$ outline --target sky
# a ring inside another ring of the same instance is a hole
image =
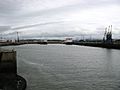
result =
[[[19,35],[21,39],[30,38],[55,38],[74,37],[79,37],[79,38],[83,36],[87,38],[91,37],[94,38],[103,38],[103,35],[105,30],[104,29],[110,25],[114,26],[113,27],[112,33],[113,31],[113,38],[120,38],[120,0],[0,0],[0,37],[15,38],[16,38],[16,32],[19,32]]]

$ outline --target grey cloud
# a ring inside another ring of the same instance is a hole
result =
[[[72,11],[77,11],[75,10],[79,11],[77,10],[81,11],[85,9],[96,8],[100,6],[105,7],[108,5],[114,4],[112,5],[116,4],[114,5],[118,4],[119,6],[120,2],[119,0],[95,0],[97,1],[89,0],[83,0],[81,3],[81,0],[78,0],[78,2],[73,4],[69,4],[64,6],[54,8],[50,8],[49,10],[49,8],[44,10],[37,11],[33,11],[29,13],[25,14],[23,14],[23,17],[30,17],[42,15],[49,15],[47,16],[51,15],[55,15],[59,13],[64,13],[62,12],[66,13],[65,12],[67,13],[72,12],[75,13]]]
[[[18,1],[19,0],[3,0],[5,1],[1,0],[0,1],[0,15],[2,15],[2,14],[6,16],[8,16],[12,14],[13,16],[14,14],[13,13],[17,12],[18,10],[19,12],[20,7]]]
[[[54,24],[60,23],[64,21],[58,21],[56,22],[48,22],[39,24],[29,25],[19,27],[11,28],[13,30],[23,29],[28,28],[35,27],[43,25]]]
[[[54,1],[46,0],[41,0],[39,4],[41,4],[38,6],[40,6],[36,12],[36,10],[26,11],[28,10],[24,8],[27,8],[32,7],[32,5],[31,7],[33,1],[36,2],[38,2],[38,0],[25,0],[28,3],[24,3],[24,0],[1,0],[0,7],[0,20],[3,22],[0,22],[0,25],[10,25],[7,27],[0,27],[0,32],[8,31],[8,33],[11,29],[13,32],[10,32],[9,35],[13,35],[16,31],[24,29],[26,30],[32,28],[33,30],[33,31],[27,31],[32,33],[25,36],[28,37],[39,37],[41,34],[46,37],[53,37],[72,36],[78,36],[82,34],[80,33],[88,32],[92,30],[92,28],[89,29],[88,27],[80,26],[80,30],[81,29],[79,32],[75,32],[73,28],[72,27],[71,28],[72,24],[64,24],[64,21],[67,19],[71,19],[68,16],[77,12],[79,13],[82,11],[84,11],[90,9],[105,7],[111,5],[118,5],[119,7],[120,1],[118,0],[81,0],[75,0],[76,3],[71,3],[60,5],[59,8],[56,4],[52,4],[53,2]],[[89,21],[85,21],[85,23],[86,25],[95,25],[94,28],[97,28],[95,33],[100,33],[102,34],[104,30],[103,26],[99,27],[98,28],[95,24],[99,22],[96,22],[96,21],[92,23],[92,21],[88,22]],[[45,30],[46,33],[42,33],[37,35],[35,34],[34,34],[34,29],[37,29],[34,27],[38,27],[38,31],[41,32],[42,29]],[[65,0],[54,0],[59,3]],[[50,24],[52,24],[54,25],[49,28],[48,26],[45,26]],[[118,21],[115,23],[118,24],[119,20],[118,18]],[[55,29],[57,32],[54,33]],[[62,23],[64,25],[59,25]],[[72,28],[73,30],[72,32],[71,29]],[[82,22],[78,23],[81,24]],[[30,5],[27,4],[31,3],[30,4]],[[95,16],[94,20],[96,18]],[[33,7],[34,8],[35,8],[35,6]],[[72,26],[75,27],[74,25]],[[9,27],[11,26],[12,28]],[[41,27],[39,26],[42,26],[42,28]],[[99,24],[101,24],[100,22]],[[25,37],[24,35],[23,37]],[[52,5],[49,5],[50,4]],[[55,6],[52,6],[53,5]]]
[[[0,26],[0,33],[10,30],[12,28],[9,26]]]

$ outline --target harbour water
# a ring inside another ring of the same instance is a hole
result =
[[[15,46],[3,47],[6,48],[14,48],[17,52],[17,58],[18,74],[24,77],[27,81],[28,87],[27,85],[27,90],[120,90],[120,50],[109,49],[92,47],[83,46],[69,45],[59,45],[55,44],[51,45],[47,45],[31,44],[32,45],[27,45]]]

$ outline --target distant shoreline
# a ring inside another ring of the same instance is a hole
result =
[[[59,42],[51,41],[49,42],[13,42],[15,43],[12,42],[0,43],[0,46],[14,46],[18,45],[31,44],[39,44],[43,45],[52,44],[62,44],[62,42]]]

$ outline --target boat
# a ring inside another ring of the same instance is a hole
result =
[[[73,43],[73,39],[71,38],[66,38],[63,43],[67,45],[72,45]]]

